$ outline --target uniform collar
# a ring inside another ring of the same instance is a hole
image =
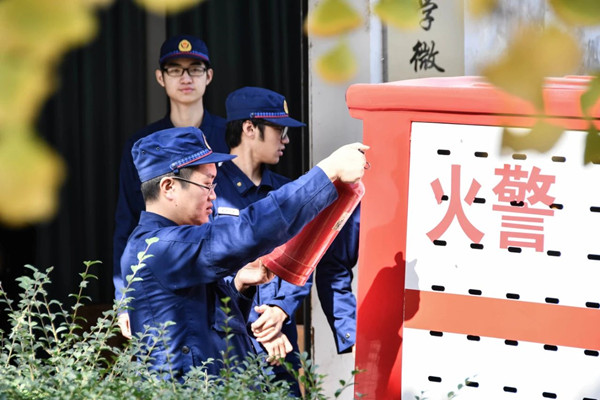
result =
[[[149,227],[159,228],[171,226],[177,226],[177,224],[171,220],[158,214],[151,212],[146,211],[142,211],[140,217],[139,224],[144,226]]]
[[[201,124],[199,128],[202,129],[204,125],[204,127],[213,125],[216,118],[209,112],[205,109],[204,108],[204,113]],[[170,112],[167,112],[167,113],[163,119],[169,125],[168,128],[173,128],[175,127],[170,117]]]
[[[218,171],[223,171],[232,184],[241,195],[243,195],[248,192],[251,188],[257,188],[257,187],[232,161],[226,161],[221,164]],[[270,190],[274,189],[273,180],[273,175],[271,171],[263,166],[262,177],[261,183],[258,188],[266,188]]]

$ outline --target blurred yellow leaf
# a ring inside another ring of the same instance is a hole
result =
[[[108,6],[112,4],[114,0],[81,0],[89,6],[96,7],[104,7]]]
[[[15,132],[8,134],[4,133],[0,153],[0,221],[8,225],[17,226],[44,221],[52,217],[56,212],[59,201],[59,188],[65,177],[65,166],[61,158],[45,143],[30,132]]]
[[[419,0],[380,0],[376,5],[375,3],[373,10],[378,17],[385,23],[394,27],[401,29],[414,29],[419,27],[419,23],[422,17],[420,2]]]
[[[305,29],[308,34],[319,36],[328,36],[335,35],[347,32],[359,27],[362,23],[362,17],[355,9],[344,0],[323,0],[317,4],[313,10],[308,15],[305,24]]]
[[[581,109],[584,116],[589,117],[589,109],[596,104],[600,96],[600,76],[598,72],[590,82],[587,88],[586,92],[583,93],[580,99]]]
[[[0,38],[0,110],[0,221],[5,224],[17,226],[47,220],[53,216],[58,206],[58,194],[65,175],[65,165],[61,158],[29,128],[33,125],[41,106],[56,86],[55,69],[58,62],[65,53],[74,47],[88,42],[95,36],[98,26],[94,13],[97,7],[109,5],[114,0],[1,0],[0,5]]]
[[[64,52],[76,45],[80,45],[87,42],[93,38],[97,29],[97,23],[90,7],[83,0],[5,0],[0,2],[0,36],[2,40],[0,44],[0,53],[7,54],[33,60],[40,59],[56,60],[61,57]]]
[[[600,164],[600,136],[598,132],[593,123],[590,124],[586,138],[586,143],[584,155],[584,164],[593,163]]]
[[[600,23],[600,1],[596,0],[549,0],[550,5],[553,7],[555,14],[559,16],[564,21],[573,25],[595,25]]]
[[[480,17],[489,14],[496,8],[498,4],[498,0],[468,0],[468,7],[471,14],[476,17]]]
[[[174,13],[179,12],[196,5],[202,2],[204,0],[135,0],[136,3],[141,6],[152,12],[159,14],[170,13]]]
[[[562,127],[548,123],[539,119],[530,131],[524,133],[522,130],[514,131],[509,128],[504,128],[502,138],[502,147],[512,149],[516,151],[531,150],[536,150],[542,153],[549,151],[556,143],[560,138],[564,131]]]
[[[554,76],[562,76],[575,70],[579,64],[581,55],[577,42],[573,36],[555,27],[550,27],[544,30],[535,29],[530,27],[520,30],[509,45],[502,57],[495,63],[487,66],[482,70],[483,74],[490,82],[508,92],[529,101],[539,110],[543,110],[542,88],[545,77]]]
[[[10,125],[28,125],[34,121],[43,103],[55,88],[54,76],[50,71],[48,64],[41,61],[34,62],[30,60],[17,58],[8,58],[0,54],[0,97],[0,128]]]
[[[331,50],[318,59],[316,66],[318,74],[326,81],[339,83],[350,80],[356,73],[358,67],[353,53],[345,40],[342,40]]]

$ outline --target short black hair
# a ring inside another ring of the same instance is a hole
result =
[[[174,176],[178,176],[185,179],[190,179],[193,172],[197,166],[193,166],[191,167],[185,167],[180,169],[178,173],[170,172],[167,173],[144,182],[141,185],[141,190],[144,201],[147,202],[152,201],[158,199],[159,193],[159,184],[162,178],[167,177]],[[184,181],[180,181],[182,188],[188,187],[189,183]]]
[[[264,126],[267,124],[263,120],[255,118],[250,118],[248,119],[243,119],[231,121],[226,124],[226,131],[225,135],[226,143],[230,149],[237,147],[241,144],[241,136],[244,122],[249,121],[260,130],[260,139],[264,138]]]

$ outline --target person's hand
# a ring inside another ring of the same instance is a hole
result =
[[[271,340],[266,342],[262,342],[263,347],[264,347],[268,354],[267,361],[272,365],[281,365],[281,360],[286,357],[287,354],[291,352],[293,348],[289,340],[285,334],[279,332],[279,334]]]
[[[365,170],[368,166],[364,152],[370,147],[358,142],[340,147],[329,156],[317,164],[327,175],[333,181],[339,179],[345,183],[354,183],[361,179]]]
[[[238,271],[234,279],[235,286],[238,291],[241,292],[247,289],[251,286],[259,285],[270,282],[273,278],[275,274],[266,268],[260,259],[259,259],[247,264]]]
[[[263,305],[253,307],[254,311],[261,315],[258,319],[251,324],[251,328],[254,335],[259,343],[267,342],[275,338],[278,333],[280,333],[283,325],[288,316],[280,307],[276,306]]]
[[[117,322],[123,336],[128,339],[131,339],[132,337],[130,325],[130,321],[129,316],[127,312],[124,312],[120,314],[119,313]]]

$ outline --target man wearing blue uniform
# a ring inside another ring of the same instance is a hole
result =
[[[290,117],[285,97],[268,89],[253,87],[244,87],[231,93],[226,100],[227,120],[226,139],[231,154],[238,156],[231,161],[225,162],[218,168],[217,180],[216,220],[227,218],[238,218],[240,210],[265,197],[272,190],[277,189],[291,180],[268,170],[265,166],[277,164],[289,142],[288,129],[306,125]],[[258,352],[266,352],[271,360],[282,356],[298,370],[301,364],[295,353],[299,351],[297,342],[296,311],[311,290],[312,278],[303,286],[296,286],[277,277],[269,283],[259,287],[255,296],[256,307],[250,313],[251,328],[254,335],[254,344]],[[324,285],[344,287],[351,285],[351,275],[347,275],[347,271],[354,265],[334,265],[347,261],[340,259],[340,255],[329,255],[325,258],[334,273],[327,272],[323,277],[322,291],[333,292]],[[326,303],[335,321],[335,312],[342,314],[336,318],[347,320],[347,315],[355,312],[355,302],[353,310],[339,310],[339,300],[351,303],[355,300],[351,291],[345,295],[351,297],[350,301],[339,296]],[[299,387],[294,377],[282,366],[275,365],[274,371],[278,379],[285,379],[291,382],[294,394],[300,396]],[[337,282],[337,275],[350,278],[346,283]],[[330,298],[331,294],[323,294],[325,300]]]
[[[154,133],[136,142],[131,152],[141,183],[146,209],[141,215],[139,223],[129,238],[121,262],[123,280],[133,272],[132,267],[138,263],[137,255],[147,247],[146,239],[159,238],[148,250],[152,256],[144,261],[146,265],[136,272],[143,280],[131,282],[130,320],[132,332],[144,332],[147,325],[154,327],[171,321],[176,323],[166,329],[170,339],[168,348],[159,342],[152,354],[154,367],[180,379],[192,366],[199,366],[210,358],[221,359],[220,351],[226,349],[225,334],[219,328],[225,317],[218,307],[222,295],[230,296],[235,299],[234,323],[248,310],[252,293],[251,284],[264,282],[266,274],[260,262],[255,260],[293,237],[312,219],[338,197],[332,181],[355,182],[362,177],[366,160],[363,153],[368,147],[359,143],[343,146],[301,177],[268,194],[265,198],[240,211],[237,219],[219,219],[207,224],[213,211],[217,170],[215,163],[231,159],[230,155],[214,153],[200,130],[190,127],[168,129]],[[244,356],[250,342],[245,327],[235,325],[230,355]],[[208,373],[218,374],[218,361],[208,366]],[[225,279],[235,273],[235,279]],[[152,335],[145,340],[152,342]]]
[[[113,243],[113,281],[115,289],[115,299],[119,300],[122,296],[123,283],[120,272],[120,260],[128,238],[135,227],[144,208],[144,203],[140,189],[140,181],[134,166],[131,151],[133,144],[139,139],[157,131],[170,128],[191,126],[200,127],[215,151],[228,153],[224,138],[225,126],[225,119],[213,115],[204,109],[203,98],[206,89],[213,77],[207,46],[202,40],[190,35],[178,35],[167,40],[161,45],[159,67],[155,72],[157,82],[164,88],[169,100],[169,112],[165,117],[145,127],[133,135],[125,144],[121,161],[119,177],[119,194],[115,217],[115,229]],[[119,324],[125,337],[130,337],[127,313],[123,312],[119,318]]]

